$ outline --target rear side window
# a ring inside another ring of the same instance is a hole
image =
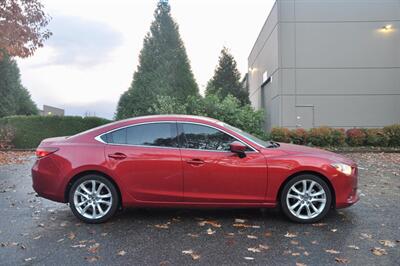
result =
[[[177,134],[177,128],[176,123],[153,123],[149,124],[146,124],[134,126],[129,127],[111,132],[101,137],[103,141],[112,144],[120,144],[137,145],[148,146],[171,147],[178,147]]]

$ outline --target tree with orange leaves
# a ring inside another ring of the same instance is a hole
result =
[[[51,19],[43,10],[43,6],[39,0],[0,0],[0,59],[3,58],[5,53],[11,56],[17,56],[23,58],[33,55],[37,48],[42,47],[45,40],[51,36],[51,32],[45,28]]]

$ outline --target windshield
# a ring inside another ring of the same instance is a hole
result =
[[[267,142],[258,138],[257,137],[250,134],[238,128],[237,128],[225,123],[221,123],[221,125],[239,134],[253,142],[263,147],[268,147],[270,144]]]

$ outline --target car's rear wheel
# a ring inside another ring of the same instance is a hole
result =
[[[280,197],[281,208],[287,217],[296,222],[305,223],[313,223],[323,218],[328,213],[331,206],[332,198],[331,192],[326,182],[321,178],[315,175],[309,174],[303,174],[295,177],[285,184]]]
[[[90,223],[101,223],[106,221],[112,217],[118,209],[119,199],[117,191],[113,183],[106,178],[100,175],[91,174],[82,177],[75,181],[72,186],[69,193],[69,201],[70,207],[75,216],[85,222]]]

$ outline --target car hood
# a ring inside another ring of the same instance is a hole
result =
[[[346,157],[339,154],[324,150],[300,145],[289,144],[285,143],[278,143],[281,145],[278,147],[273,149],[279,150],[287,155],[307,155],[316,157],[325,158],[333,162],[340,162],[345,163],[351,165],[355,165],[354,161]],[[263,150],[263,153],[269,153],[267,152],[271,150],[271,148],[267,148]]]

